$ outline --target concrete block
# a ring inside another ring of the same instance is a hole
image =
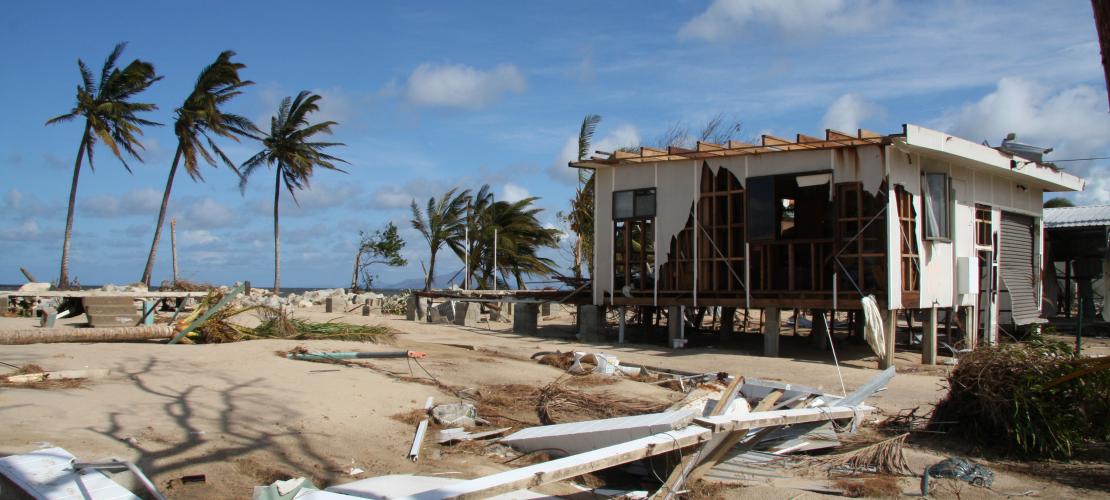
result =
[[[551,302],[545,302],[541,304],[541,316],[546,317],[551,316],[552,306]]]
[[[584,342],[601,342],[606,328],[605,314],[605,310],[604,306],[587,305],[579,305],[577,308],[577,314],[578,330],[577,335],[578,339]]]
[[[8,296],[0,296],[0,313],[7,312],[9,308],[9,300]]]
[[[325,312],[330,313],[339,313],[344,312],[345,303],[337,297],[329,297],[325,299]]]
[[[536,335],[538,330],[538,315],[539,309],[536,303],[521,303],[516,305],[516,310],[513,316],[513,332],[526,335]]]
[[[458,301],[455,306],[454,324],[461,326],[467,326],[474,327],[479,325],[479,317],[480,303]]]
[[[428,309],[428,323],[453,323],[455,315],[454,312],[454,301],[447,301],[433,306]]]

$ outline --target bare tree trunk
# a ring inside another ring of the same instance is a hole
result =
[[[173,281],[175,286],[179,279],[179,273],[176,246],[176,218],[172,218],[170,222],[171,230],[171,252],[173,276]]]
[[[582,236],[583,235],[579,234],[576,239],[575,247],[574,252],[574,274],[576,278],[582,278],[582,270],[581,266],[582,260],[581,256],[582,250]]]
[[[59,289],[67,289],[69,285],[68,266],[69,268],[69,250],[70,246],[74,214],[76,195],[80,171],[91,127],[91,123],[87,121],[75,163],[68,203],[66,224],[64,236],[58,284]]]
[[[1104,81],[1108,86],[1108,99],[1110,99],[1110,0],[1091,0],[1092,6],[1100,48],[1102,65],[1104,69]]]
[[[279,163],[276,169],[275,191],[273,212],[274,222],[274,252],[275,257],[274,278],[274,293],[277,294],[280,292],[280,253],[279,230],[279,202],[281,182],[280,182],[283,165]]]
[[[160,240],[161,233],[176,172],[182,152],[180,143],[174,157],[165,187],[160,209],[157,220],[152,244],[142,276],[141,281],[149,287],[152,279],[152,272]],[[176,280],[176,271],[175,273],[175,282]]]
[[[358,288],[358,273],[360,265],[362,250],[361,241],[359,247],[356,253],[356,257],[354,263],[354,268],[352,276],[351,289],[353,291]]]
[[[36,328],[5,330],[0,330],[0,345],[9,345],[43,343],[133,341],[155,339],[170,339],[177,333],[172,325],[149,326],[94,328]]]
[[[34,277],[26,268],[22,267],[19,268],[21,272],[29,282],[35,282],[37,281]]]

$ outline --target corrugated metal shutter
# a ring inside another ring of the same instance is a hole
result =
[[[1001,219],[999,271],[1002,283],[1000,288],[1008,294],[1010,303],[1010,312],[1014,324],[1021,325],[1043,322],[1036,302],[1034,290],[1033,241],[1033,219],[1027,216],[1004,212]]]

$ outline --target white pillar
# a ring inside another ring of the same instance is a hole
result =
[[[779,308],[775,307],[768,307],[763,310],[764,322],[764,356],[771,357],[779,357],[779,335],[781,321]]]

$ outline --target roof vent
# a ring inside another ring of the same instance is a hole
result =
[[[1053,151],[1053,148],[1045,148],[1021,143],[1016,141],[1016,134],[1010,132],[1003,140],[1001,145],[997,149],[1004,152],[1012,154],[1031,161],[1041,163],[1044,155]]]

